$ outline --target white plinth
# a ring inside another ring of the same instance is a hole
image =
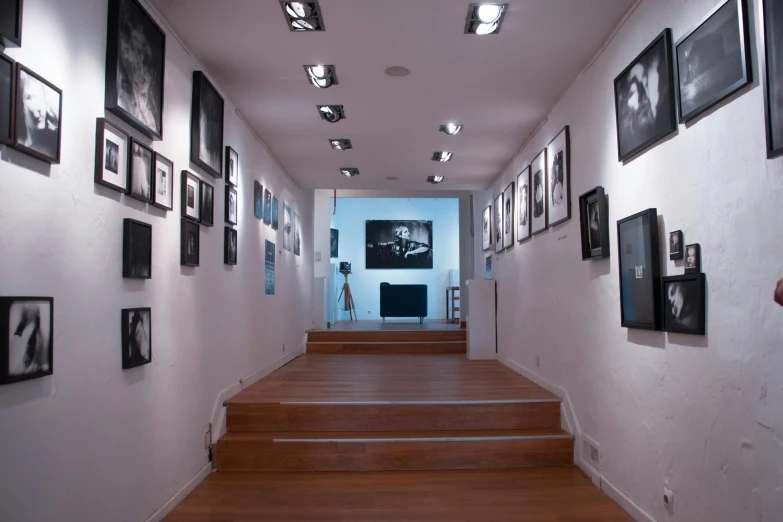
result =
[[[467,318],[467,355],[469,359],[496,359],[496,280],[467,280],[467,295],[469,314]]]

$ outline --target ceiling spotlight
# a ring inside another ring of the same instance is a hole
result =
[[[444,176],[436,175],[438,176],[429,176],[428,175],[427,182],[434,184],[438,184],[444,181]]]
[[[439,128],[440,131],[445,133],[449,135],[455,135],[461,131],[463,127],[458,124],[450,123],[445,125],[441,125]]]
[[[280,4],[283,9],[290,31],[296,32],[317,31],[324,31],[324,26],[319,6],[317,1],[302,2],[281,0]]]
[[[474,34],[479,35],[498,34],[506,11],[509,4],[475,4],[470,4],[465,26],[465,34]]]
[[[304,67],[307,73],[309,81],[315,86],[319,88],[326,88],[339,83],[336,74],[335,67],[332,65],[305,65]]]
[[[384,179],[391,181],[396,181],[400,180],[400,177],[396,176],[389,176]]]
[[[340,170],[341,174],[347,177],[354,177],[359,175],[359,170],[356,168],[340,168]]]
[[[319,105],[317,107],[320,117],[325,120],[329,122],[334,123],[340,121],[341,119],[345,119],[344,107],[341,105]]]
[[[329,139],[331,146],[335,150],[344,150],[353,149],[352,144],[350,139]]]
[[[453,155],[453,153],[451,152],[441,151],[439,152],[434,152],[432,158],[433,161],[446,162],[451,160]]]

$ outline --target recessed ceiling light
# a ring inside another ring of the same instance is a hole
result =
[[[305,2],[281,0],[280,4],[283,10],[290,31],[297,32],[322,31],[325,29],[319,6],[317,1],[309,1]]]
[[[319,105],[317,107],[320,117],[325,120],[329,122],[334,123],[340,121],[341,119],[345,119],[344,107],[341,105]]]
[[[428,176],[427,181],[428,182],[434,184],[438,184],[444,181],[444,176],[437,175],[435,176]]]
[[[384,179],[391,181],[396,181],[400,180],[400,177],[396,176],[389,176]]]
[[[410,70],[405,67],[401,66],[392,66],[385,69],[385,74],[394,77],[402,77],[406,76],[410,74]]]
[[[347,177],[354,177],[359,175],[359,170],[356,168],[340,168],[340,170],[341,174]]]
[[[433,161],[446,162],[451,160],[454,153],[445,151],[441,151],[439,152],[434,152],[432,158]]]
[[[336,71],[334,65],[304,65],[309,80],[314,86],[324,89],[339,83],[336,75]]]
[[[350,139],[330,139],[330,144],[333,149],[338,150],[344,150],[353,149],[352,144]]]
[[[474,3],[470,4],[465,26],[465,34],[474,34],[478,35],[499,34],[500,27],[509,4],[498,4],[484,3],[480,4]]]
[[[439,128],[440,131],[445,133],[449,135],[455,135],[459,133],[462,129],[462,125],[451,123],[445,125],[441,125]]]

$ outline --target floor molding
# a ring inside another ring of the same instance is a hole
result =
[[[605,494],[619,505],[638,522],[656,522],[656,520],[648,514],[606,479],[602,475],[601,480],[601,489]]]
[[[202,482],[205,478],[211,474],[212,470],[212,463],[208,462],[197,474],[160,508],[149,517],[145,522],[160,522]]]

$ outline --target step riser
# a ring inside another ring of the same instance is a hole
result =
[[[452,342],[332,342],[327,343],[307,342],[307,353],[312,355],[319,354],[436,354],[466,354],[466,341],[454,341]]]
[[[440,330],[398,331],[392,330],[370,331],[347,331],[321,330],[308,332],[308,342],[339,342],[343,343],[354,342],[410,342],[463,341],[467,339],[465,329]]]

